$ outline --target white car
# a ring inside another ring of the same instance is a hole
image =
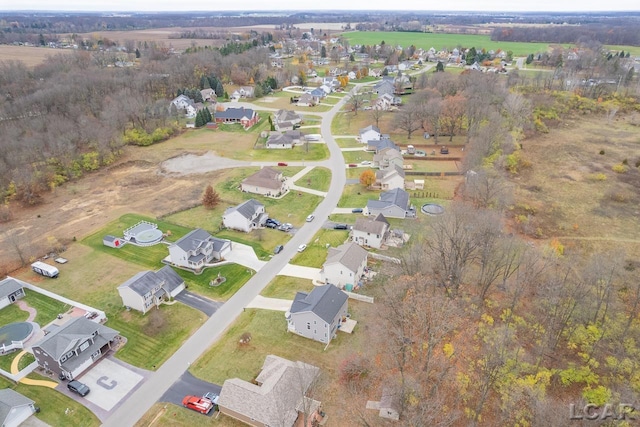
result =
[[[363,161],[362,160],[361,165],[370,165],[373,163],[370,161]]]
[[[298,252],[302,252],[306,249],[307,245],[305,244],[303,244],[298,247]]]
[[[306,222],[310,222],[314,220],[313,219],[316,217],[313,215],[309,215],[308,217],[307,215]]]

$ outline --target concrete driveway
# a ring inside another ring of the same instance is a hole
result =
[[[195,377],[186,370],[175,383],[168,388],[158,401],[172,403],[181,406],[183,398],[188,395],[202,396],[207,392],[212,392],[219,395],[221,390],[221,386],[201,380]],[[214,412],[213,409],[207,416],[213,416]]]
[[[302,278],[318,281],[320,281],[320,268],[315,268],[309,267],[290,264],[286,264],[277,275],[281,275]]]
[[[177,295],[176,295],[174,299],[181,302],[186,305],[196,309],[204,313],[209,317],[213,315],[222,305],[222,302],[215,301],[191,292],[184,290]]]
[[[247,305],[247,308],[255,308],[271,310],[287,312],[291,308],[292,300],[281,299],[275,298],[269,298],[258,295]]]
[[[259,260],[252,247],[250,246],[235,242],[233,242],[232,249],[230,253],[226,255],[225,260],[250,268],[257,272],[267,263],[267,262]]]

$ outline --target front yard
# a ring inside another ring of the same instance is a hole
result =
[[[296,185],[320,191],[328,191],[330,186],[331,178],[331,172],[329,169],[322,167],[316,167],[306,174],[300,179],[296,183]]]
[[[276,276],[261,293],[262,296],[272,298],[289,299],[293,300],[293,299],[298,291],[309,292],[314,288],[312,281],[308,279],[286,276]]]
[[[347,240],[349,232],[345,230],[321,229],[311,240],[304,251],[295,255],[291,260],[291,264],[306,266],[310,267],[321,268],[327,257],[328,250],[327,246],[336,247],[342,244]]]

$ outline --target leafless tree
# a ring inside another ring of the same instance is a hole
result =
[[[397,112],[394,118],[393,122],[394,126],[407,132],[408,139],[410,139],[413,132],[421,128],[421,123],[419,119],[420,115],[419,110],[415,105],[407,105]]]

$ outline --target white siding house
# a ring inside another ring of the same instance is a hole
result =
[[[379,214],[375,217],[360,217],[356,219],[356,222],[350,233],[352,241],[362,246],[367,246],[373,248],[380,249],[384,242],[388,234],[390,226],[384,215]]]
[[[223,215],[223,223],[226,228],[247,232],[263,226],[268,216],[263,205],[255,200],[254,199],[250,199],[237,206],[226,209]]]
[[[171,245],[169,247],[170,262],[176,266],[183,267],[194,270],[201,270],[205,265],[214,261],[222,260],[231,250],[231,241],[224,239],[220,239],[212,236],[204,230],[199,228],[192,231]]]
[[[329,248],[329,252],[327,258],[320,272],[321,278],[325,283],[334,285],[342,289],[349,285],[353,286],[357,285],[364,273],[367,262],[367,251],[353,242],[348,242],[336,248]]]
[[[5,307],[24,297],[25,293],[22,284],[16,280],[10,277],[8,277],[0,281],[0,309]]]
[[[124,306],[140,311],[144,314],[153,307],[157,307],[166,300],[170,300],[185,289],[185,281],[169,266],[165,266],[156,272],[150,271],[144,271],[137,274],[118,287],[118,291],[122,299]]]

